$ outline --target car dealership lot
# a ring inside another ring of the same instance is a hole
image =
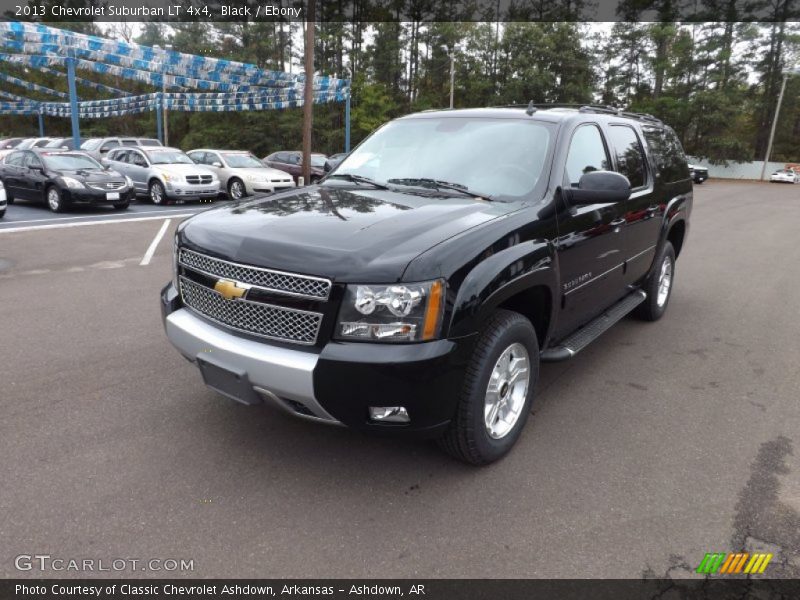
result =
[[[766,573],[800,576],[800,343],[796,312],[800,304],[799,187],[712,181],[697,187],[689,239],[677,264],[676,288],[666,317],[650,325],[628,317],[570,362],[543,365],[533,416],[513,453],[497,464],[479,470],[455,462],[426,442],[377,438],[293,419],[273,409],[240,406],[204,389],[198,372],[168,344],[159,319],[158,291],[170,276],[171,236],[181,216],[207,207],[194,204],[164,207],[136,203],[125,213],[86,211],[52,215],[44,208],[12,205],[0,227],[0,416],[0,569],[4,576],[42,576],[39,571],[17,572],[13,558],[24,553],[80,559],[151,558],[193,559],[194,572],[169,574],[216,577],[639,577],[643,574],[689,576],[705,554],[763,547],[777,555]],[[82,573],[49,571],[44,576],[76,576]],[[114,221],[89,227],[71,225],[99,220]],[[171,220],[155,248],[166,217]]]

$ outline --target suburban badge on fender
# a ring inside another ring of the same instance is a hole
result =
[[[236,282],[225,279],[219,279],[213,288],[227,300],[241,299],[244,298],[247,292],[248,288],[242,287]]]

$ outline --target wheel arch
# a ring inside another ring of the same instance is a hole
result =
[[[463,281],[457,293],[449,330],[451,337],[471,334],[477,331],[497,309],[506,309],[520,313],[531,321],[536,331],[540,347],[545,346],[555,319],[555,313],[558,284],[556,256],[547,242],[533,241],[519,244],[496,254],[476,265]]]

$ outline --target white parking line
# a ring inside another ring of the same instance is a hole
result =
[[[159,243],[168,229],[171,219],[166,219],[147,249],[139,265],[141,266],[145,266],[149,264]]]
[[[126,217],[118,214],[112,219],[106,219],[104,215],[97,215],[99,214],[90,215],[36,219],[15,221],[10,221],[6,223],[15,225],[31,223],[38,223],[47,224],[68,221],[83,219],[90,219],[105,220],[113,222],[117,222],[122,219],[132,219],[137,218],[133,215],[140,215],[159,214],[163,216],[178,213],[185,212],[187,208],[177,208],[172,210],[160,210],[132,212],[130,217]],[[196,212],[200,212],[206,208],[196,209]],[[0,225],[4,223],[0,220]]]
[[[88,221],[65,223],[38,225],[4,228],[0,227],[0,234],[10,232],[16,232],[38,230],[65,228],[96,225],[125,223],[165,219],[163,212],[160,216],[134,218],[129,218],[111,219],[95,221]],[[170,218],[180,218],[192,216],[197,213],[184,213],[176,214],[170,213]]]

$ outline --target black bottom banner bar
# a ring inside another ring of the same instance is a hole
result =
[[[105,600],[160,599],[206,599],[227,598],[268,599],[351,599],[383,600],[391,598],[403,598],[433,600],[467,599],[484,600],[520,600],[543,599],[574,600],[659,598],[664,600],[696,598],[715,600],[758,598],[763,599],[800,599],[800,580],[781,580],[754,578],[701,579],[680,580],[656,579],[632,580],[432,580],[428,579],[366,580],[333,579],[329,580],[124,580],[103,579],[63,580],[48,579],[0,580],[0,599],[68,600],[94,598]]]

